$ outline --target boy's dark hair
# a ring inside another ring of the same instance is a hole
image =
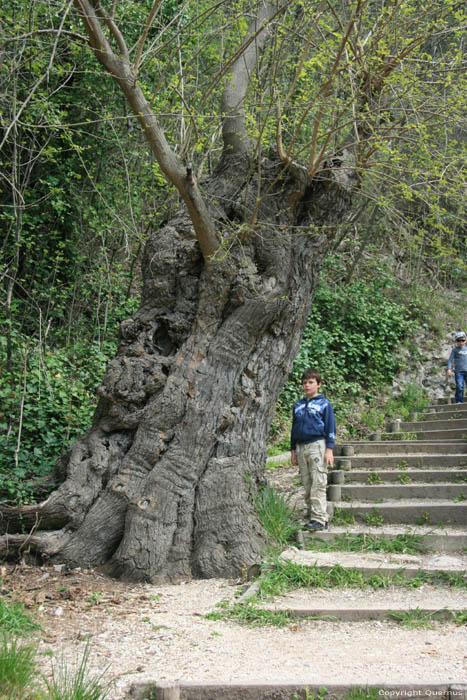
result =
[[[315,378],[318,384],[322,383],[320,371],[315,369],[310,368],[306,370],[305,370],[302,375],[301,382],[302,382],[307,379],[311,379]]]

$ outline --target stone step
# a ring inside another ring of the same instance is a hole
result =
[[[389,440],[375,441],[337,444],[334,452],[336,456],[345,456],[346,453],[353,451],[356,456],[368,454],[373,455],[408,454],[458,454],[467,456],[467,443],[464,439],[456,442],[444,442],[438,443],[430,441],[409,440],[403,441]]]
[[[418,537],[422,547],[435,552],[467,552],[467,530],[452,528],[440,528],[415,525],[411,527],[394,525],[390,526],[384,523],[383,528],[367,527],[360,529],[354,526],[342,527],[331,524],[331,529],[326,531],[318,532],[303,531],[304,547],[312,540],[319,540],[325,543],[334,541],[343,536],[354,538],[359,536],[371,539],[383,539],[389,542],[402,535],[410,535]]]
[[[387,577],[397,575],[407,579],[415,578],[422,572],[433,577],[433,583],[445,580],[451,574],[458,577],[467,585],[467,556],[459,554],[454,555],[424,554],[416,555],[377,553],[331,552],[321,552],[289,548],[281,553],[279,560],[286,562],[292,562],[301,566],[316,567],[328,571],[337,566],[344,569],[358,571],[366,578],[376,575]]]
[[[450,501],[437,499],[428,501],[408,500],[403,503],[399,501],[386,502],[377,504],[369,504],[365,502],[355,502],[349,503],[340,501],[334,504],[336,518],[336,508],[342,518],[354,518],[361,522],[372,523],[368,519],[382,518],[382,524],[392,523],[442,525],[467,527],[467,502],[455,503]]]
[[[415,414],[411,417],[411,422],[417,421],[418,422],[433,421],[456,420],[463,420],[467,414],[467,410],[454,410],[455,406],[450,406],[446,408],[448,410],[440,411],[422,412]],[[466,408],[467,404],[465,404]]]
[[[405,470],[386,470],[380,475],[382,482],[392,482],[401,483],[422,482],[426,483],[437,482],[444,482],[464,484],[467,493],[467,469],[433,469],[429,470],[413,469]],[[353,483],[368,483],[369,478],[374,485],[378,472],[372,471],[351,469],[353,470],[344,472],[344,480],[345,485]]]
[[[146,700],[151,697],[157,700],[164,698],[178,700],[242,700],[289,700],[293,698],[321,698],[325,689],[324,698],[335,700],[346,700],[350,697],[380,698],[384,700],[402,700],[413,698],[420,700],[467,700],[467,685],[459,681],[452,680],[442,683],[436,682],[423,684],[410,682],[381,683],[371,684],[365,680],[360,683],[335,684],[336,671],[331,669],[327,678],[323,678],[321,682],[291,682],[279,683],[243,682],[222,682],[218,683],[192,682],[139,681],[131,684],[128,695],[134,700]]]
[[[444,403],[434,404],[426,406],[420,410],[420,415],[425,415],[429,413],[436,413],[454,411],[461,411],[459,412],[467,411],[467,403],[457,404],[453,402],[449,403],[445,402]]]
[[[420,468],[467,467],[467,454],[413,454],[394,453],[387,455],[370,455],[354,456],[350,458],[344,457],[337,457],[335,461],[337,468],[345,469],[349,467],[353,469],[363,469],[380,470],[405,467],[411,468],[422,467]]]
[[[400,428],[401,432],[424,432],[428,430],[438,430],[463,429],[467,431],[467,416],[465,417],[461,413],[462,418],[458,418],[459,414],[455,412],[456,419],[447,419],[431,420],[403,422],[400,423]],[[391,432],[387,426],[387,431]]]
[[[456,614],[461,615],[465,614],[466,608],[461,605],[457,607],[429,608],[386,607],[378,608],[371,607],[347,608],[287,607],[268,606],[264,608],[276,611],[287,612],[290,618],[304,618],[315,620],[337,622],[349,622],[378,621],[395,622],[412,613],[418,616],[418,619],[425,618],[428,623],[432,621],[445,621],[454,623]]]
[[[421,426],[418,430],[410,431],[410,435],[414,435],[414,440],[435,440],[435,441],[456,439],[465,440],[467,437],[467,429],[461,427],[457,428],[443,429],[434,429],[424,430]],[[396,440],[399,433],[396,432],[382,433],[382,440]],[[451,425],[457,425],[457,421],[452,421]],[[423,426],[422,421],[417,425]],[[401,432],[401,437],[404,436],[404,432]]]
[[[438,483],[434,484],[421,483],[417,484],[404,484],[376,484],[342,485],[340,489],[342,499],[347,501],[347,499],[372,502],[381,500],[414,499],[431,499],[431,498],[451,500],[457,498],[467,501],[467,484]]]

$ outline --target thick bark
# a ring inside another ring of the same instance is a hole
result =
[[[3,512],[5,531],[12,532],[19,523],[42,530],[66,528],[47,550],[58,561],[81,566],[101,566],[114,575],[139,580],[174,579],[193,575],[201,577],[233,576],[256,559],[264,544],[264,534],[252,507],[252,493],[263,480],[266,440],[277,396],[291,368],[310,309],[311,300],[320,265],[331,244],[335,228],[349,208],[352,184],[343,173],[323,172],[296,198],[297,185],[278,162],[263,162],[261,188],[267,194],[257,209],[254,230],[245,223],[257,206],[258,182],[246,160],[225,159],[205,189],[218,232],[229,252],[206,267],[189,218],[182,213],[148,240],[143,261],[144,290],[140,310],[121,326],[121,344],[99,390],[99,401],[92,427],[58,464],[64,482],[45,503],[22,514]],[[40,532],[34,532],[34,544],[40,549]]]

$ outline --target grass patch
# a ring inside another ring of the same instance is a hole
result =
[[[454,623],[458,625],[467,625],[467,610],[460,610],[458,611],[451,611],[451,613]]]
[[[286,452],[290,451],[290,440],[286,440],[277,443],[267,448],[267,457],[277,456]]]
[[[24,698],[39,698],[40,696],[31,694],[37,690],[36,679],[38,673],[36,661],[37,646],[33,644],[27,644],[15,637],[8,638],[8,634],[3,634],[0,639],[0,698],[7,700],[12,700]]]
[[[104,700],[110,697],[110,686],[101,682],[102,676],[92,678],[88,677],[89,647],[87,646],[78,669],[71,674],[63,661],[58,668],[53,668],[51,680],[46,679],[40,671],[37,659],[37,642],[25,642],[22,637],[41,631],[40,625],[26,612],[22,603],[0,600],[0,700]]]
[[[281,468],[285,468],[291,466],[291,461],[289,458],[288,460],[280,461],[270,461],[266,463],[265,467],[265,471],[273,471]]]
[[[382,435],[382,441],[413,441],[417,440],[417,434],[413,432],[407,432],[402,431],[394,433],[386,433]]]
[[[347,569],[337,565],[328,570],[315,566],[304,566],[288,561],[276,560],[269,563],[261,577],[259,593],[260,596],[270,596],[285,595],[288,591],[300,588],[334,588],[345,587],[362,588],[369,584],[379,588],[383,586],[382,577],[375,577],[372,585],[358,569]],[[381,585],[377,585],[376,578],[381,578]]]
[[[281,546],[285,546],[294,539],[296,533],[301,527],[295,516],[295,508],[290,505],[288,501],[281,496],[271,487],[266,485],[260,489],[254,498],[255,505],[258,516],[269,538]]]
[[[430,515],[428,511],[426,511],[415,521],[417,525],[423,526],[424,525],[429,524],[430,519]]]
[[[434,613],[427,613],[421,610],[418,607],[414,609],[406,611],[395,611],[388,613],[388,618],[397,622],[403,626],[412,629],[429,628],[434,629],[433,618]]]
[[[291,616],[290,611],[274,611],[256,607],[255,602],[251,600],[243,604],[239,603],[230,604],[228,601],[223,601],[216,606],[218,609],[206,615],[206,619],[217,621],[234,621],[238,623],[252,627],[267,626],[284,627],[290,624],[295,619]]]
[[[260,585],[258,597],[284,595],[289,591],[300,588],[371,588],[375,589],[387,588],[392,585],[407,588],[418,588],[425,584],[444,585],[451,587],[466,589],[467,583],[466,572],[441,572],[433,573],[419,570],[416,576],[411,578],[406,578],[402,568],[389,576],[385,576],[377,574],[367,577],[359,570],[355,568],[347,568],[337,565],[328,570],[315,566],[305,566],[275,558],[269,561],[264,567],[260,579]]]
[[[35,622],[29,614],[25,612],[24,604],[19,602],[10,602],[0,599],[0,633],[6,633],[19,636],[26,636],[40,630],[40,625]]]
[[[327,688],[323,686],[319,687],[316,695],[311,691],[309,686],[306,686],[304,690],[305,694],[300,696],[296,693],[292,696],[292,700],[323,700],[328,693]]]
[[[346,700],[380,700],[381,698],[380,688],[360,688],[351,688],[347,696],[346,695]]]
[[[355,524],[355,516],[351,508],[346,509],[340,508],[335,508],[332,520],[333,525],[343,525],[343,526]]]
[[[429,551],[428,547],[424,542],[423,536],[409,533],[398,535],[392,538],[362,533],[353,535],[349,533],[334,536],[333,540],[325,541],[315,538],[307,541],[306,549],[317,551],[339,551],[362,552],[377,552],[411,554],[416,554]]]
[[[376,526],[381,527],[384,523],[384,518],[381,513],[381,511],[377,508],[373,508],[371,512],[365,514],[364,519],[365,523],[370,526]]]
[[[88,669],[90,649],[87,643],[79,666],[75,672],[70,672],[65,662],[62,660],[58,667],[53,667],[52,677],[50,681],[46,681],[47,695],[47,700],[104,700],[110,697],[111,688],[109,684],[102,682],[104,673],[94,677],[89,676]]]

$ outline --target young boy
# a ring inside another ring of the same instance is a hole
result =
[[[321,386],[321,376],[319,370],[309,369],[302,374],[302,385],[305,397],[294,404],[293,411],[293,418],[291,436],[291,463],[299,466],[302,483],[304,487],[309,521],[306,526],[310,530],[317,531],[326,530],[328,526],[328,516],[326,507],[327,469],[332,469],[334,465],[333,449],[334,445],[336,428],[335,418],[331,404],[324,396],[318,393]]]
[[[463,403],[464,397],[464,385],[467,380],[467,358],[466,335],[463,331],[458,331],[455,336],[455,345],[450,354],[447,367],[447,376],[449,377],[453,375],[452,366],[454,361],[455,372],[456,392],[455,399],[456,403]]]

